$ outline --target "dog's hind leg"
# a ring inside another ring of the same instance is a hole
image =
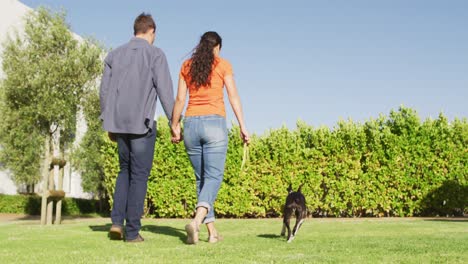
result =
[[[297,221],[299,223],[296,223],[296,225],[293,230],[293,236],[294,236],[296,235],[298,231],[305,219],[302,219]]]
[[[286,215],[283,221],[284,227],[287,229],[288,235],[287,237],[288,239],[289,240],[291,236],[290,220],[290,214]]]
[[[296,210],[296,223],[293,229],[293,236],[297,236],[296,235],[298,231],[305,219],[302,210]]]
[[[297,221],[296,219],[296,223],[292,233],[290,232],[288,232],[288,238],[287,242],[289,243],[293,241],[295,237],[296,231]],[[287,230],[290,231],[290,229]]]
[[[281,232],[281,236],[285,236],[286,229],[286,225],[284,224],[284,220],[283,222],[282,231]]]

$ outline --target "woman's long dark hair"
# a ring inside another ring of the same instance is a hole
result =
[[[218,45],[222,46],[222,39],[219,34],[213,31],[210,31],[203,34],[198,45],[196,46],[192,55],[191,60],[189,74],[191,78],[191,84],[195,85],[198,88],[209,84],[211,80],[210,75],[211,77],[212,67],[215,61],[215,56],[212,50]]]

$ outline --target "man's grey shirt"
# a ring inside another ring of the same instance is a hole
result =
[[[153,126],[157,97],[159,97],[165,113],[170,121],[174,105],[174,95],[172,82],[167,61],[165,55],[162,50],[150,44],[146,40],[134,37],[127,43],[111,51],[104,60],[105,66],[100,89],[101,118],[104,130],[114,133],[141,134],[147,133]]]

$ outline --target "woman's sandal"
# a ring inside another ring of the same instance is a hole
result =
[[[224,238],[219,234],[215,235],[217,236],[209,236],[208,241],[210,243],[216,243],[222,241]]]
[[[199,229],[195,221],[192,221],[184,227],[187,233],[187,239],[186,243],[189,244],[194,244],[198,243],[199,239]]]

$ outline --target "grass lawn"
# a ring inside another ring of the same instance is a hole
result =
[[[379,219],[307,219],[293,242],[288,244],[284,238],[279,236],[281,229],[281,219],[222,219],[217,222],[218,229],[224,236],[225,240],[216,244],[210,244],[206,242],[207,233],[204,227],[201,232],[201,241],[196,245],[186,245],[184,227],[188,220],[172,219],[144,219],[142,235],[147,241],[137,244],[127,244],[120,241],[108,241],[107,234],[109,219],[100,219],[68,220],[59,226],[42,227],[35,221],[14,221],[0,223],[0,263],[168,263],[393,263],[397,262],[412,263],[468,263],[468,219],[421,219],[401,218]]]

